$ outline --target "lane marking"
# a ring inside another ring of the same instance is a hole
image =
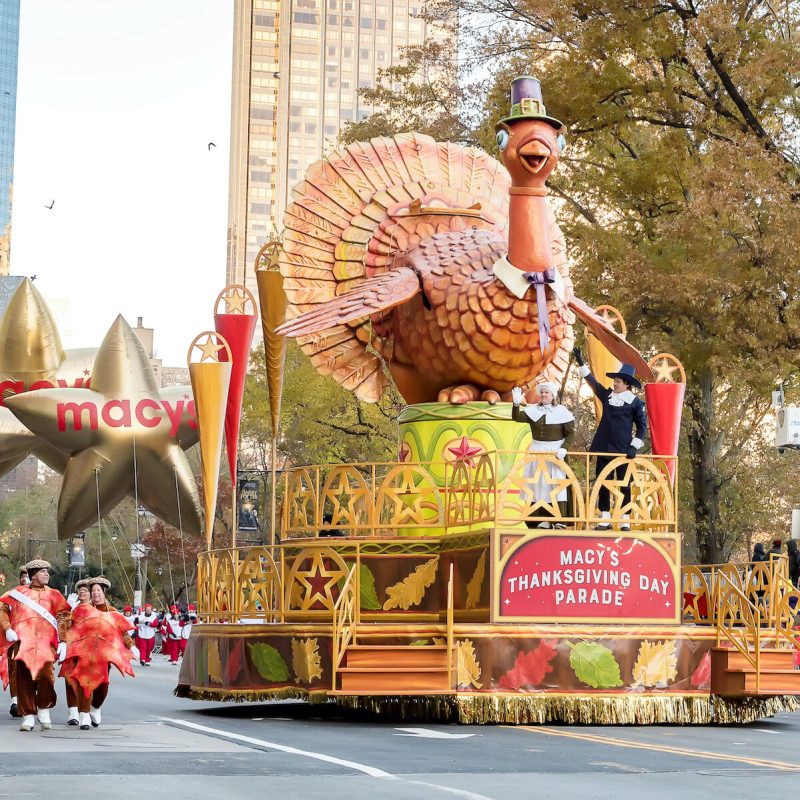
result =
[[[306,757],[352,769],[372,777],[399,781],[398,777],[382,770],[363,764],[316,752],[303,750],[289,746],[209,727],[191,722],[172,718],[160,717],[164,721],[174,725],[212,735],[246,743],[261,748],[271,749],[290,754]]]
[[[473,733],[450,733],[422,727],[416,727],[414,728],[394,728],[402,733],[392,734],[396,736],[407,736],[417,738],[448,739],[464,739],[477,735]]]
[[[778,770],[795,772],[800,771],[800,765],[785,762],[739,756],[731,754],[697,750],[688,748],[639,742],[594,734],[565,731],[542,727],[518,726],[514,728],[510,726],[505,726],[527,732],[550,736],[574,739],[596,744],[601,744],[625,748],[648,750],[682,756],[710,760],[729,761]]]
[[[401,782],[437,790],[460,797],[466,800],[494,800],[492,798],[465,790],[448,786],[407,779],[367,765],[311,751],[301,749],[202,725],[188,721],[173,718],[159,717],[158,719],[168,724],[193,730],[208,735],[244,743],[262,749],[271,749],[290,754],[306,757],[352,769],[372,777]]]

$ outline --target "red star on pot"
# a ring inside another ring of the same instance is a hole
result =
[[[472,446],[465,435],[457,447],[448,447],[448,452],[454,455],[456,461],[466,461],[471,468],[472,464],[472,457],[482,452],[482,446]]]

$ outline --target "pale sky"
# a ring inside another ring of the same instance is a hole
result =
[[[225,0],[21,0],[21,18],[11,258],[11,274],[37,276],[36,285],[53,309],[65,347],[98,347],[118,312],[134,327],[138,316],[155,329],[155,350],[167,366],[184,366],[189,345],[196,334],[213,326],[213,302],[225,284],[228,162],[233,1]]]

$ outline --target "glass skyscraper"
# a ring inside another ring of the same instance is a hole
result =
[[[235,0],[227,275],[228,283],[244,283],[255,292],[254,262],[261,247],[281,230],[283,212],[290,199],[291,188],[303,178],[305,170],[331,147],[344,123],[363,119],[374,110],[357,94],[360,88],[374,86],[379,69],[399,63],[403,46],[421,44],[428,35],[442,35],[419,17],[423,0]]]
[[[11,233],[11,206],[12,200],[17,78],[20,0],[0,0],[0,276],[9,274],[10,243]]]

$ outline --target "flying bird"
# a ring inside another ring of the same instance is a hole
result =
[[[634,365],[638,374],[650,378],[650,369],[637,350],[573,292],[563,235],[545,201],[545,182],[559,161],[558,121],[542,117],[507,119],[498,138],[505,168],[479,149],[438,142],[416,132],[355,143],[309,168],[284,216],[285,232],[281,269],[289,302],[288,319],[276,332],[296,338],[317,369],[367,401],[377,401],[386,386],[385,363],[407,403],[493,401],[509,397],[513,386],[527,386],[531,396],[537,376],[560,382],[567,369],[574,338],[574,313],[620,361]]]
[[[213,142],[209,142],[207,146],[208,150],[210,151],[212,147],[216,148],[216,144]]]
[[[50,209],[52,209],[54,206],[55,200],[53,199],[49,205],[45,204],[45,208]]]

